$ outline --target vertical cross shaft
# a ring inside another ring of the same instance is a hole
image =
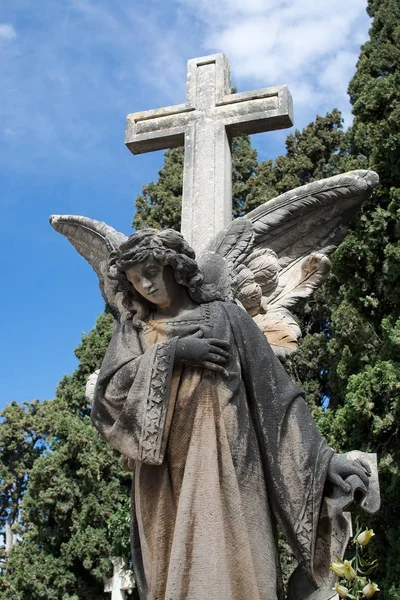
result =
[[[185,104],[128,115],[125,143],[134,154],[184,145],[185,149],[182,209],[182,233],[197,252],[201,251],[218,231],[228,224],[232,218],[231,143],[232,136],[248,134],[289,127],[293,124],[291,96],[286,86],[275,88],[265,88],[250,92],[231,94],[229,64],[222,53],[188,61],[187,95]]]
[[[181,230],[184,236],[197,251],[202,249],[210,239],[232,219],[232,179],[231,142],[221,118],[215,118],[214,112],[218,102],[223,96],[231,91],[230,86],[229,68],[226,61],[197,61],[189,61],[187,104],[195,106],[198,117],[192,120],[185,133],[185,153],[183,187]]]

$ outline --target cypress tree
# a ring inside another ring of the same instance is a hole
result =
[[[333,279],[329,302],[332,308],[331,335],[328,346],[330,358],[329,392],[334,406],[319,421],[321,428],[331,441],[345,450],[356,447],[378,453],[383,507],[376,518],[370,520],[376,530],[375,547],[380,569],[377,575],[384,599],[400,599],[400,564],[398,560],[400,532],[400,447],[398,431],[400,416],[400,311],[399,289],[400,146],[400,0],[369,0],[367,10],[373,20],[369,39],[362,48],[356,72],[348,87],[355,121],[347,134],[347,154],[379,173],[381,184],[372,198],[365,205],[351,232],[333,256]]]

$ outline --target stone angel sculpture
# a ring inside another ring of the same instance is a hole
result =
[[[294,352],[300,332],[290,310],[322,282],[329,270],[328,254],[345,235],[347,221],[378,181],[374,172],[357,171],[304,186],[268,202],[225,228],[209,245],[206,253],[196,261],[195,253],[180,234],[172,230],[143,229],[127,237],[103,223],[79,216],[51,216],[52,227],[67,237],[98,273],[102,294],[115,315],[114,333],[93,387],[92,419],[103,438],[122,454],[133,472],[132,559],[141,600],[239,600],[281,600],[285,597],[277,548],[277,523],[281,527],[300,564],[290,579],[287,593],[290,600],[327,600],[334,596],[329,569],[333,519],[342,519],[341,511],[360,490],[365,504],[373,471],[367,457],[337,455],[318,432],[300,390],[287,375],[280,361]]]

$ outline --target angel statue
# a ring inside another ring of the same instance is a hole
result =
[[[330,262],[327,256],[344,236],[348,219],[371,192],[378,179],[372,171],[355,171],[304,186],[267,202],[221,231],[198,260],[182,235],[173,230],[142,229],[127,237],[103,223],[79,216],[52,216],[51,222],[91,264],[99,277],[102,294],[115,315],[114,332],[95,383],[91,416],[96,427],[105,440],[123,455],[126,464],[133,470],[132,559],[140,600],[326,600],[335,596],[329,571],[330,550],[337,546],[343,527],[341,510],[359,493],[366,508],[374,508],[367,498],[374,473],[367,455],[356,458],[335,453],[318,431],[299,389],[289,378],[281,362],[295,351],[300,330],[290,310],[327,277]],[[284,533],[299,563],[284,591],[277,547],[277,524]]]

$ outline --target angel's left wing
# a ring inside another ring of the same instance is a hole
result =
[[[77,215],[54,215],[50,217],[50,222],[54,229],[65,236],[82,256],[87,260],[97,274],[101,292],[105,301],[117,314],[121,313],[121,305],[116,282],[108,277],[108,260],[110,253],[118,249],[121,244],[127,239],[127,236],[117,231],[103,222]]]
[[[220,232],[207,248],[208,254],[219,253],[229,267],[231,278],[231,291],[235,298],[240,301],[262,330],[280,359],[284,360],[296,352],[300,330],[290,311],[303,299],[309,296],[326,278],[330,270],[330,262],[327,254],[331,253],[343,239],[347,231],[349,221],[380,180],[374,171],[358,170],[318,181],[295,189],[265,203],[243,217],[239,218]],[[207,267],[207,260],[202,260]]]

